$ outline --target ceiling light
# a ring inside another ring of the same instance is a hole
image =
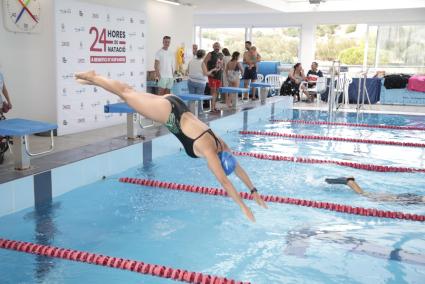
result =
[[[180,6],[180,3],[176,1],[168,0],[156,0],[159,2],[170,4],[178,6],[179,4]]]

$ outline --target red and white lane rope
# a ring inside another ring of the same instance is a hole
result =
[[[236,156],[243,156],[266,160],[280,161],[284,161],[300,163],[321,164],[331,164],[365,170],[369,171],[384,172],[409,172],[413,173],[416,172],[421,173],[425,173],[425,169],[418,168],[400,167],[388,166],[369,164],[365,164],[346,161],[331,160],[319,159],[304,157],[294,157],[270,154],[247,152],[231,151]]]
[[[240,134],[245,135],[255,135],[266,136],[279,137],[299,139],[314,140],[322,140],[344,142],[363,143],[370,144],[391,145],[395,146],[412,147],[418,147],[425,148],[425,143],[405,142],[394,141],[376,140],[368,139],[348,138],[338,137],[324,136],[297,134],[284,133],[274,132],[256,131],[252,131],[246,130],[248,131],[239,131]]]
[[[389,211],[345,205],[333,203],[307,200],[269,195],[260,195],[267,202],[272,202],[318,208],[342,213],[366,216],[382,218],[402,219],[414,221],[425,222],[425,215],[412,214],[393,211]],[[179,190],[188,192],[219,196],[228,196],[225,190],[217,188],[183,184],[177,183],[146,179],[132,178],[127,177],[118,179],[121,182],[135,184],[144,186],[157,187],[174,190]],[[253,200],[253,196],[246,192],[240,192],[239,195],[244,199]]]
[[[341,126],[354,127],[371,128],[386,129],[407,130],[412,130],[425,131],[425,127],[407,126],[385,125],[368,124],[358,123],[352,123],[336,122],[316,121],[294,120],[270,120],[270,122],[286,122],[299,124],[320,125],[332,125]]]
[[[153,264],[144,263],[144,262],[108,256],[81,251],[31,243],[5,239],[0,239],[0,248],[51,257],[87,263],[102,266],[106,266],[119,269],[127,270],[143,274],[166,278],[178,281],[190,283],[204,284],[247,284],[250,282],[243,282],[216,276],[194,272]]]

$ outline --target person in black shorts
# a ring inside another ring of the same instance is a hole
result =
[[[180,140],[187,154],[191,157],[196,158],[201,157],[206,159],[210,170],[224,188],[229,196],[238,204],[245,215],[249,220],[254,222],[255,218],[249,207],[244,203],[236,189],[227,176],[234,171],[237,177],[241,179],[251,192],[255,201],[262,207],[267,208],[267,206],[258,193],[245,170],[239,165],[231,154],[231,150],[225,142],[220,138],[204,123],[191,113],[185,103],[179,97],[172,95],[158,96],[147,93],[138,92],[128,85],[119,81],[109,79],[103,76],[97,74],[93,71],[77,73],[75,76],[79,83],[98,86],[118,96],[139,113],[145,117],[163,124]]]
[[[378,194],[366,192],[357,184],[354,177],[342,177],[340,178],[326,178],[325,181],[329,184],[344,184],[348,186],[355,192],[359,194],[367,197],[375,201],[394,202],[402,203],[407,204],[412,204],[425,203],[425,197],[417,194],[412,193],[392,194]]]
[[[243,77],[244,83],[244,88],[248,88],[250,82],[255,82],[257,79],[257,63],[261,61],[261,57],[260,55],[250,41],[246,41],[245,44],[245,48],[246,50],[243,55],[243,62],[246,66],[244,69]],[[255,88],[252,88],[252,92],[251,90],[252,95],[251,99],[255,100],[256,96],[255,95]],[[244,98],[248,100],[248,94],[244,94]]]

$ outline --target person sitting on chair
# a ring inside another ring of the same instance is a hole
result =
[[[128,85],[119,81],[109,79],[103,76],[97,74],[93,71],[77,73],[75,76],[79,83],[98,86],[118,96],[139,113],[145,117],[163,124],[179,139],[188,155],[193,158],[203,157],[207,160],[208,166],[211,171],[229,195],[239,206],[248,219],[254,222],[255,218],[249,207],[245,204],[232,183],[227,176],[233,172],[237,175],[250,190],[255,201],[262,207],[267,208],[267,206],[258,193],[244,169],[238,164],[227,144],[220,138],[204,123],[191,113],[186,105],[179,97],[172,95],[158,96],[148,93],[138,92]]]
[[[367,197],[375,201],[394,202],[409,204],[425,203],[425,196],[418,195],[413,193],[391,194],[381,194],[365,192],[357,183],[354,177],[342,177],[340,178],[326,178],[325,181],[329,184],[344,184],[348,186],[355,192],[359,194]]]
[[[322,71],[318,69],[318,63],[316,62],[312,62],[311,67],[307,74],[308,83],[308,87],[311,88],[312,88],[317,84],[313,81],[317,81],[318,76],[319,77],[323,77],[323,75]]]
[[[301,85],[302,81],[306,81],[306,77],[303,69],[301,63],[296,63],[290,71],[288,75],[288,78],[297,91],[300,90],[304,93],[307,98],[311,99],[310,96],[307,91],[307,87],[305,85]],[[299,102],[301,99],[300,94],[298,92],[297,96]]]

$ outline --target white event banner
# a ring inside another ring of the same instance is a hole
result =
[[[135,11],[120,9],[70,0],[55,0],[55,24],[56,66],[57,112],[58,135],[68,134],[110,126],[125,122],[125,115],[104,113],[104,104],[121,102],[118,97],[109,93],[98,87],[78,84],[74,78],[74,74],[81,71],[92,70],[107,77],[125,82],[137,90],[145,91],[146,87],[145,45],[146,23],[145,13]]]

